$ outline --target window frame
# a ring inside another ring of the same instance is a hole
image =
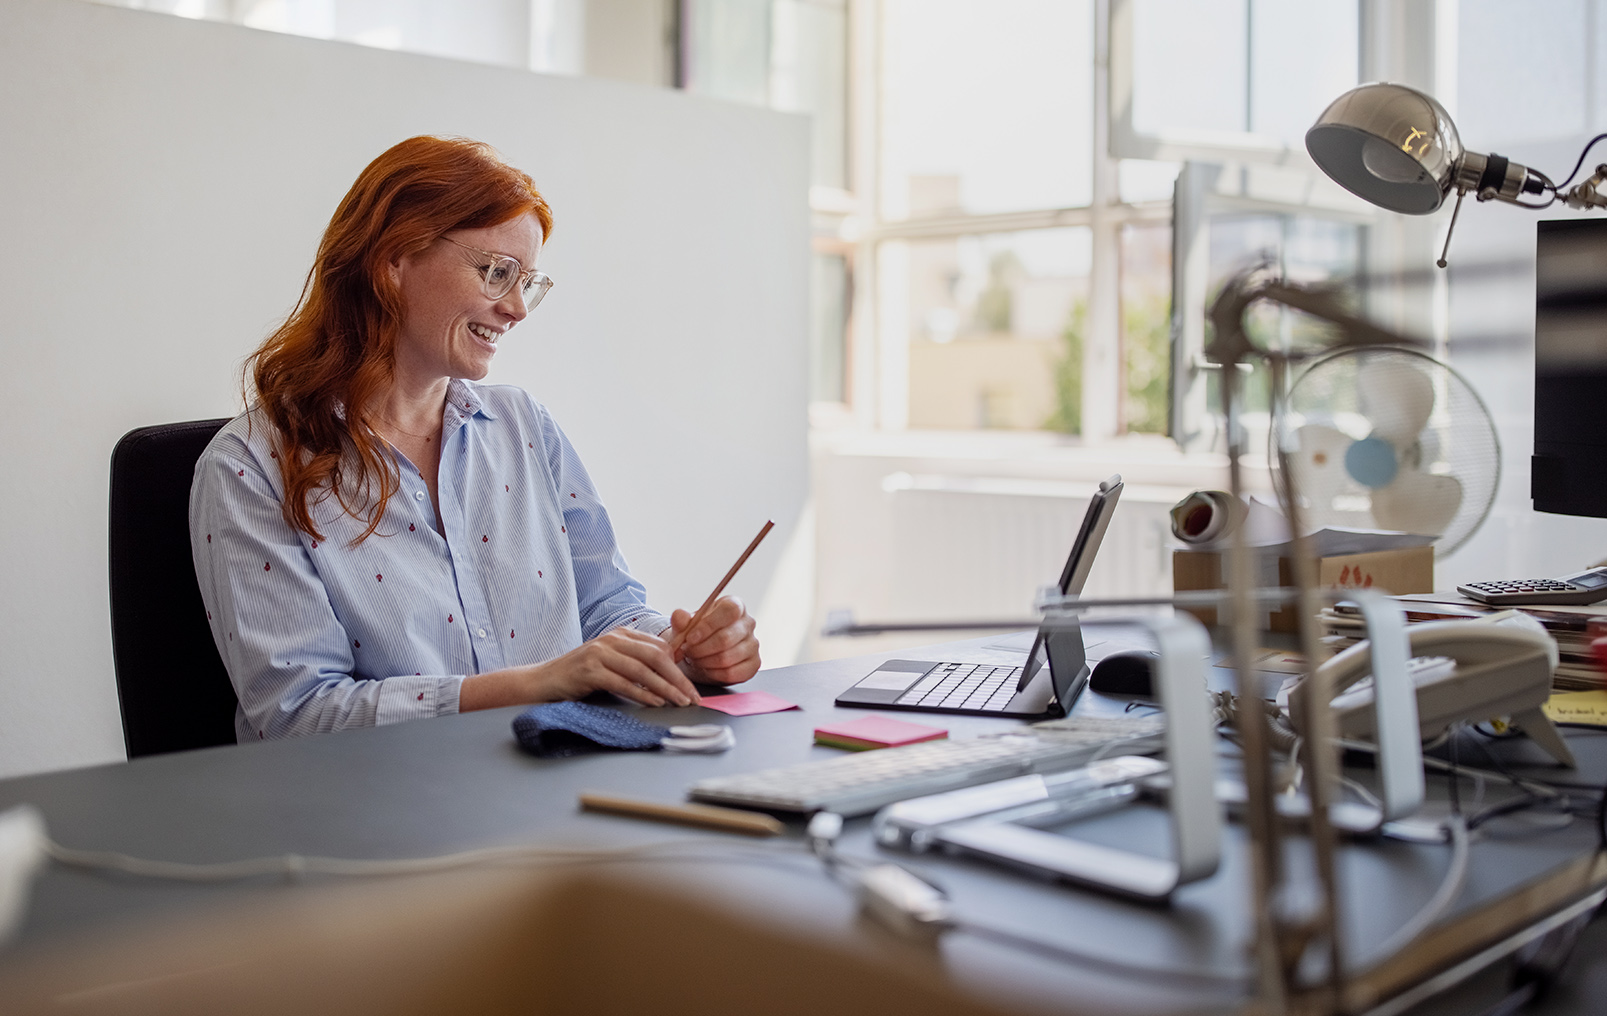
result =
[[[1208,408],[1207,379],[1222,368],[1205,358],[1205,324],[1210,296],[1210,223],[1214,217],[1232,214],[1257,214],[1325,219],[1372,229],[1381,217],[1378,210],[1336,188],[1319,190],[1304,202],[1292,202],[1268,195],[1302,179],[1271,168],[1188,160],[1180,171],[1172,203],[1173,228],[1170,408],[1167,433],[1186,451],[1223,449],[1221,425]],[[1364,239],[1362,250],[1364,271],[1369,246]]]
[[[983,214],[950,213],[884,221],[878,215],[881,53],[885,0],[849,0],[849,154],[851,194],[837,206],[853,205],[842,219],[842,234],[854,238],[852,332],[846,382],[852,418],[868,429],[897,432],[908,429],[907,336],[892,336],[878,269],[881,244],[1072,226],[1089,227],[1094,251],[1089,288],[1083,370],[1082,442],[1090,445],[1118,437],[1121,431],[1122,346],[1119,256],[1121,231],[1128,225],[1170,220],[1173,232],[1170,379],[1167,434],[1186,452],[1210,450],[1220,425],[1210,417],[1206,401],[1204,347],[1210,217],[1230,212],[1329,218],[1365,226],[1364,265],[1409,264],[1428,258],[1440,224],[1398,224],[1328,180],[1303,149],[1248,132],[1141,134],[1133,127],[1134,0],[1094,0],[1094,99],[1091,201],[1086,205]],[[1388,0],[1358,0],[1358,78],[1414,81],[1432,90],[1455,61],[1440,54],[1454,33],[1454,1],[1437,0],[1432,11],[1393,12]],[[1118,175],[1122,158],[1183,163],[1171,198],[1152,201],[1122,201]],[[1390,325],[1444,319],[1432,309],[1443,293],[1369,293],[1369,307]],[[1238,187],[1203,186],[1200,166],[1216,165],[1218,178],[1237,178]]]
[[[1119,275],[1116,261],[1120,232],[1126,224],[1164,221],[1170,214],[1170,201],[1121,202],[1116,160],[1109,152],[1108,44],[1110,0],[1093,0],[1094,86],[1091,199],[1089,204],[998,213],[952,213],[882,221],[873,186],[859,186],[861,224],[855,283],[858,335],[867,336],[853,362],[857,377],[850,380],[850,389],[864,396],[853,408],[860,423],[888,432],[908,429],[908,371],[892,361],[906,354],[907,337],[898,341],[888,334],[878,271],[880,245],[888,241],[946,239],[967,236],[1075,226],[1090,228],[1094,250],[1087,310],[1088,334],[1115,334],[1120,317]],[[850,81],[854,181],[875,181],[882,139],[878,127],[883,0],[850,0],[852,67],[859,72],[858,81]],[[1090,342],[1084,348],[1082,434],[1085,441],[1115,437],[1120,421],[1120,359],[1106,343]]]
[[[1116,158],[1171,162],[1264,163],[1272,165],[1298,167],[1316,172],[1318,168],[1303,149],[1290,147],[1275,138],[1250,132],[1206,131],[1140,133],[1133,122],[1133,102],[1135,75],[1134,0],[1101,0],[1109,3],[1110,152]]]

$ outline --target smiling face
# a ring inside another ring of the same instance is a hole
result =
[[[497,301],[486,295],[482,279],[483,258],[453,243],[439,240],[423,252],[402,258],[391,268],[405,305],[397,336],[395,366],[397,382],[407,387],[430,387],[452,378],[479,380],[487,375],[500,338],[528,314],[519,285]],[[456,230],[447,235],[461,244],[516,258],[527,272],[536,266],[544,238],[535,214],[526,214],[490,228]]]

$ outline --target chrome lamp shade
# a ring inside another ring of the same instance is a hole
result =
[[[1463,189],[1478,183],[1477,176],[1458,187],[1458,175],[1466,156],[1454,124],[1444,108],[1433,97],[1406,86],[1386,82],[1358,86],[1332,102],[1306,134],[1306,148],[1319,167],[1337,183],[1372,204],[1405,214],[1428,214],[1438,209],[1452,188]]]

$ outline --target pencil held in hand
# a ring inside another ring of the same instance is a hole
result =
[[[672,655],[678,653],[686,637],[712,607],[728,584],[774,526],[773,520],[767,520],[754,538],[710,594],[699,609],[695,612],[685,628],[675,633],[671,638],[669,644]]]

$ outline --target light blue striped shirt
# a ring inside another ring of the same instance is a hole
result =
[[[257,410],[239,416],[220,431],[197,462],[189,507],[194,562],[212,633],[239,698],[235,729],[241,742],[394,722],[457,712],[463,676],[546,661],[622,624],[658,634],[669,620],[646,606],[644,587],[630,575],[605,509],[573,447],[544,408],[519,388],[453,381],[445,404],[438,491],[444,533],[435,529],[435,511],[420,472],[398,453],[402,488],[389,501],[379,531],[354,548],[350,543],[365,527],[327,496],[310,507],[321,542],[288,526],[280,510],[284,491],[269,423]]]

